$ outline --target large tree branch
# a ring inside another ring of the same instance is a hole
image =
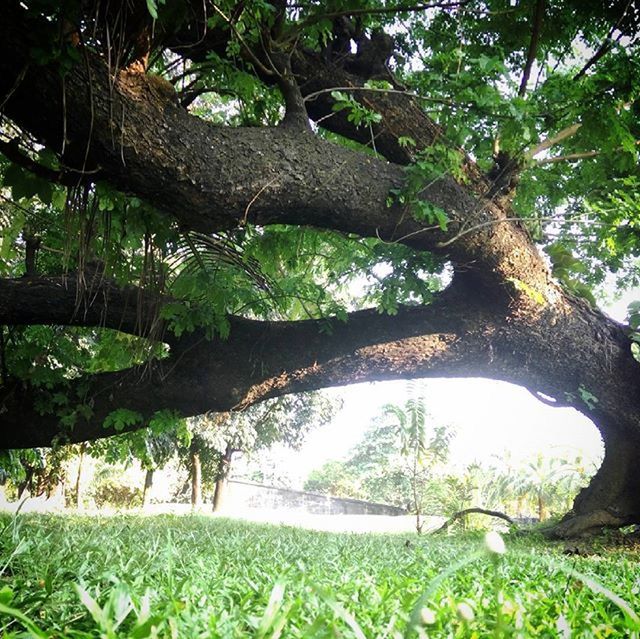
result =
[[[27,277],[0,279],[0,325],[31,325],[46,324],[109,328],[134,335],[145,336],[159,333],[158,311],[164,300],[156,294],[133,287],[120,288],[99,273],[94,272],[85,274],[82,285],[78,287],[78,275],[74,273],[59,277]]]
[[[424,308],[402,309],[396,317],[381,315],[374,310],[351,313],[347,322],[320,320],[296,322],[262,322],[232,317],[229,339],[208,341],[203,334],[191,334],[175,342],[167,359],[134,369],[73,380],[59,389],[40,391],[22,383],[4,386],[0,392],[0,419],[5,447],[46,445],[55,437],[76,441],[110,435],[114,432],[103,428],[104,420],[114,408],[126,408],[140,413],[143,420],[130,428],[142,428],[156,410],[171,409],[185,416],[241,408],[273,396],[353,382],[400,378],[406,375],[479,375],[490,360],[488,338],[472,345],[471,334],[486,331],[485,309],[470,310],[467,293],[452,289],[440,295],[434,304]],[[79,419],[73,430],[65,433],[56,414],[40,414],[45,397],[34,403],[34,396],[53,394],[57,392],[70,396],[70,408],[78,402],[91,408],[91,418]]]
[[[466,377],[481,376],[513,382],[559,400],[558,405],[572,405],[595,419],[606,440],[626,431],[629,437],[637,437],[637,419],[640,378],[638,368],[629,351],[629,340],[622,329],[577,300],[559,312],[549,309],[525,321],[514,308],[500,310],[465,278],[459,278],[428,307],[402,309],[394,318],[369,310],[350,314],[346,323],[328,319],[291,322],[269,322],[230,317],[231,330],[228,340],[209,340],[199,332],[174,340],[168,358],[146,366],[74,380],[59,388],[44,391],[19,383],[6,383],[0,391],[0,419],[5,447],[46,445],[56,438],[77,442],[115,433],[103,427],[104,420],[115,407],[139,412],[142,420],[129,428],[143,428],[156,410],[171,409],[184,416],[242,408],[271,397],[340,384],[414,377],[445,376]],[[41,414],[48,397],[58,392],[71,398],[67,412],[79,404],[90,407],[91,417],[79,419],[70,433],[60,426],[60,414]],[[92,316],[98,323],[112,314],[94,310]],[[625,394],[621,396],[618,380],[627,379]],[[25,304],[29,288],[24,286],[22,299]],[[573,357],[558,357],[557,353],[572,353]],[[120,299],[115,291],[110,293],[111,300]],[[74,300],[70,297],[67,305],[72,309]]]
[[[386,206],[390,189],[402,186],[403,172],[401,168],[319,140],[309,133],[301,135],[282,129],[227,129],[212,126],[157,96],[143,75],[124,75],[115,85],[102,61],[87,52],[85,63],[74,66],[62,85],[55,68],[31,65],[23,81],[16,84],[16,71],[29,62],[29,50],[19,35],[25,30],[23,10],[9,9],[6,14],[0,46],[0,93],[11,93],[5,112],[53,148],[61,148],[62,133],[65,129],[67,164],[73,155],[81,165],[87,161],[101,168],[104,175],[121,190],[137,194],[177,219],[184,228],[207,232],[234,227],[248,221],[257,224],[288,223],[320,227],[403,242],[420,249],[438,250],[438,246],[464,228],[476,226],[479,230],[448,246],[446,254],[457,263],[476,271],[478,278],[502,282],[518,279],[545,295],[550,283],[549,272],[525,232],[515,224],[501,224],[500,234],[485,221],[505,219],[504,211],[445,176],[425,186],[421,196],[447,212],[451,220],[448,233],[416,219],[400,205]],[[42,98],[36,106],[32,98],[34,91]]]

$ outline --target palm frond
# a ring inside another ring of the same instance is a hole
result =
[[[195,232],[183,233],[175,252],[167,259],[169,283],[185,275],[192,275],[199,271],[204,271],[214,273],[221,267],[230,267],[245,275],[256,288],[269,294],[275,290],[276,286],[274,282],[263,273],[259,263],[253,258],[246,256],[243,252],[241,246],[230,237],[223,235],[207,235]]]

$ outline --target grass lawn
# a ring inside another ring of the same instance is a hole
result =
[[[102,517],[22,515],[0,518],[0,626],[3,637],[105,638],[284,637],[634,637],[640,629],[640,622],[634,610],[640,610],[640,551],[595,545],[590,556],[564,556],[560,545],[551,545],[531,537],[506,536],[506,554],[490,553],[481,534],[459,536],[367,535],[323,533],[195,516],[124,516]]]

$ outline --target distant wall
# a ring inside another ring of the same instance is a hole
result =
[[[314,514],[351,514],[386,515],[396,516],[408,514],[404,509],[389,505],[362,501],[354,499],[340,498],[301,491],[272,487],[253,483],[234,480],[229,480],[227,487],[225,502],[234,509],[240,507],[267,509],[283,509],[300,510]]]

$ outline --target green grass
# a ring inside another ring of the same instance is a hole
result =
[[[485,548],[482,535],[439,537],[399,535],[357,535],[322,533],[200,517],[94,517],[22,515],[0,518],[0,624],[2,637],[86,638],[91,637],[258,637],[624,637],[637,636],[640,583],[639,552],[604,548],[590,557],[564,557],[558,548],[530,538],[506,537],[507,553],[493,556]]]

